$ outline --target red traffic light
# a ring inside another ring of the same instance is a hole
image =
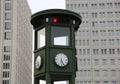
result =
[[[57,23],[58,22],[58,18],[56,17],[54,17],[53,20],[54,23]]]

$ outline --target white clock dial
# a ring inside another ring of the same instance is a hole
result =
[[[67,65],[68,63],[68,58],[65,54],[61,53],[60,53],[56,55],[55,58],[55,62],[58,66],[63,67]]]
[[[40,68],[42,61],[41,63],[42,59],[41,61],[41,56],[37,56],[36,60],[35,61],[35,68],[38,69]]]

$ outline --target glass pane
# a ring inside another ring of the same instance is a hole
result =
[[[45,28],[44,28],[40,30],[39,30],[37,34],[38,36],[37,35],[38,39],[36,40],[38,40],[37,44],[38,42],[37,47],[37,48],[41,48],[41,47],[45,46]]]
[[[67,27],[55,27],[55,26],[51,28],[51,43],[52,45],[56,45],[69,46],[70,44],[70,39],[69,41],[70,37],[70,29]]]
[[[69,84],[69,81],[57,81],[55,82],[53,83],[55,84]]]
[[[5,40],[10,40],[11,38],[11,32],[5,32]]]
[[[11,22],[5,22],[5,28],[6,30],[10,30],[11,28]]]
[[[10,13],[5,13],[5,20],[11,20],[12,18],[12,14]]]
[[[11,3],[5,3],[5,10],[11,10]]]

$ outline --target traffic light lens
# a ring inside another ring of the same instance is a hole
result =
[[[53,22],[56,23],[58,22],[58,18],[56,16],[54,19],[53,17]]]

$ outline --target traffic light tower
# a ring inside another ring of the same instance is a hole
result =
[[[46,84],[54,84],[55,81],[69,81],[69,84],[75,84],[75,75],[77,68],[77,60],[75,54],[76,56],[75,41],[75,33],[78,29],[81,22],[81,16],[78,14],[74,12],[62,9],[51,9],[47,10],[41,11],[32,15],[31,20],[31,24],[32,24],[35,31],[35,35],[34,50],[34,84],[39,84],[39,80],[45,80],[46,82]]]

